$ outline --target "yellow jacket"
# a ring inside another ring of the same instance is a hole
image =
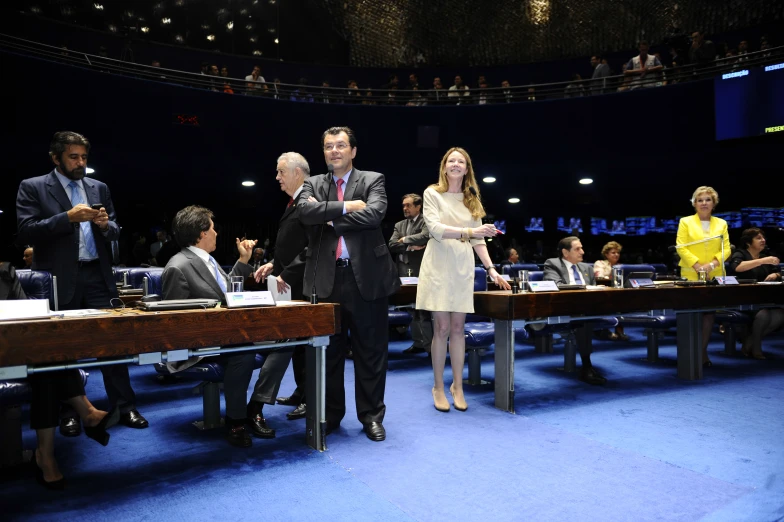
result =
[[[710,220],[710,229],[708,233],[704,232],[699,216],[696,214],[680,219],[676,240],[677,245],[689,243],[709,237],[722,235],[724,246],[724,258],[722,259],[721,239],[715,239],[686,247],[678,247],[677,252],[680,257],[681,276],[691,280],[698,280],[696,271],[692,268],[695,263],[708,264],[715,258],[722,262],[709,273],[709,279],[723,274],[722,264],[731,254],[727,223],[722,219],[712,216]]]

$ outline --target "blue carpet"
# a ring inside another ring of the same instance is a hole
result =
[[[606,387],[591,387],[562,372],[562,345],[554,355],[535,354],[530,344],[517,346],[515,372],[516,416],[494,409],[492,386],[466,387],[468,412],[437,413],[431,400],[432,371],[425,356],[405,356],[401,352],[411,341],[391,342],[387,391],[387,441],[374,444],[363,435],[353,412],[353,365],[347,364],[348,413],[340,429],[328,438],[329,451],[316,453],[304,445],[304,421],[286,421],[287,406],[266,407],[265,416],[278,433],[276,440],[256,440],[250,450],[232,448],[223,441],[221,430],[199,432],[189,424],[201,416],[201,397],[191,394],[192,383],[159,384],[150,367],[130,368],[141,410],[151,423],[150,429],[138,431],[119,426],[113,429],[110,445],[106,449],[83,437],[72,439],[57,436],[57,456],[68,481],[67,493],[46,492],[35,483],[29,470],[6,473],[0,489],[0,511],[3,520],[49,520],[67,515],[82,520],[224,520],[228,519],[301,520],[317,517],[332,520],[660,520],[778,520],[784,517],[784,416],[784,337],[766,339],[765,350],[776,358],[762,362],[722,356],[719,336],[711,344],[712,367],[701,382],[687,382],[676,379],[674,336],[663,339],[659,364],[644,363],[645,345],[641,330],[631,329],[632,341],[624,344],[596,341],[594,363],[611,380]],[[87,391],[99,406],[106,403],[99,372],[93,370]],[[482,372],[486,379],[493,376],[492,354],[483,357]],[[284,395],[294,389],[290,370],[281,388]],[[25,447],[35,447],[34,433],[25,429]]]

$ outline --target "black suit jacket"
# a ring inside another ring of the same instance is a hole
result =
[[[304,297],[305,293],[303,284],[304,280],[308,242],[308,228],[299,219],[302,191],[292,206],[287,207],[281,218],[275,244],[272,275],[281,277],[291,288],[292,299],[300,299]]]
[[[18,190],[17,201],[18,241],[23,244],[32,244],[35,250],[32,269],[48,271],[57,277],[58,301],[62,304],[71,302],[75,291],[78,267],[80,223],[70,223],[66,212],[74,207],[59,180],[53,171],[46,175],[23,180]],[[111,241],[119,239],[120,231],[108,186],[92,178],[85,177],[82,181],[87,197],[87,205],[102,203],[109,217],[109,231],[104,235],[98,226],[91,223],[103,277],[110,295],[116,298],[117,292],[111,266],[112,258]]]
[[[566,265],[561,258],[553,258],[545,260],[544,269],[543,280],[547,281],[550,280],[554,281],[558,284],[569,284],[570,281]],[[595,278],[592,265],[588,263],[577,263],[578,269],[583,280],[583,284],[590,285],[595,285]]]
[[[379,173],[354,169],[344,190],[344,201],[361,199],[368,205],[361,211],[343,214],[343,202],[338,201],[336,185],[329,174],[313,176],[305,180],[299,203],[301,223],[310,226],[310,240],[306,255],[306,266],[304,288],[312,289],[314,269],[321,225],[332,220],[333,226],[325,225],[320,251],[316,282],[317,293],[320,298],[326,298],[332,293],[336,269],[335,260],[338,237],[343,235],[351,260],[351,266],[362,298],[367,301],[389,296],[400,288],[400,281],[380,226],[387,209],[387,201],[384,176]],[[319,202],[311,203],[306,200],[312,195]]]
[[[405,219],[395,224],[393,235],[390,239],[388,245],[398,269],[398,274],[403,277],[409,276],[408,271],[410,268],[412,277],[418,277],[425,249],[413,251],[406,250],[410,246],[422,246],[427,245],[430,237],[424,218],[421,212],[411,230],[406,233],[408,225],[408,219]],[[401,237],[405,237],[409,240],[404,243],[397,243]],[[407,263],[400,259],[401,254],[407,259]]]

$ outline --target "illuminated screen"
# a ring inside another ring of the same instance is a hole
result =
[[[583,228],[581,218],[577,217],[563,218],[565,217],[557,217],[557,230],[563,231],[569,233],[576,231],[582,234]]]
[[[734,229],[738,229],[742,228],[742,212],[719,212],[712,214],[719,218],[724,219],[727,223],[729,228]]]
[[[591,234],[596,235],[607,233],[607,220],[603,218],[591,217],[590,222],[590,226]]]
[[[612,235],[626,235],[626,224],[624,219],[614,219],[608,221],[609,228],[606,229],[606,233]]]
[[[531,232],[543,232],[544,230],[543,221],[543,217],[531,217],[529,222],[525,229],[526,231]]]
[[[740,69],[714,78],[715,136],[717,140],[723,140],[777,133],[784,133],[784,96],[784,63],[746,69]]]
[[[778,226],[779,220],[779,209],[762,207],[749,207],[741,209],[742,219],[743,226],[768,227],[774,227]]]
[[[493,222],[496,229],[500,231],[503,235],[507,233],[506,221],[504,220],[498,220]]]

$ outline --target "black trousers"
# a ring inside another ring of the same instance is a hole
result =
[[[425,350],[430,353],[433,335],[432,316],[431,311],[414,309],[412,313],[413,319],[411,325],[411,330],[414,347],[425,349]]]
[[[78,272],[75,292],[70,302],[60,304],[60,310],[71,310],[87,308],[111,308],[110,300],[112,297],[101,272],[100,263],[96,261],[89,264],[82,265]],[[122,414],[136,408],[136,395],[131,385],[127,364],[104,366],[100,367],[110,407],[118,406]],[[73,412],[67,412],[64,416],[73,416]],[[85,343],[89,343],[90,339],[85,339]]]
[[[357,418],[361,423],[382,422],[385,414],[384,396],[388,361],[388,301],[386,297],[371,301],[365,301],[361,296],[351,267],[337,267],[332,294],[323,301],[340,304],[341,333],[331,336],[326,355],[326,414],[327,422],[334,425],[340,422],[346,414],[344,381],[345,359],[345,349],[349,330],[355,371],[355,391]]]
[[[31,388],[30,427],[35,430],[57,427],[59,423],[61,401],[86,394],[80,372],[74,368],[55,372],[37,373],[31,375],[27,378]]]
[[[306,400],[306,346],[294,346],[292,358],[293,375],[296,384],[296,388],[292,395],[300,399],[300,403],[304,403]]]

